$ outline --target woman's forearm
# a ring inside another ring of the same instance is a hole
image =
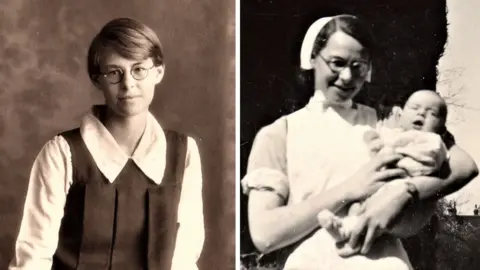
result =
[[[418,192],[418,197],[419,201],[406,207],[389,233],[399,237],[408,237],[417,233],[428,223],[434,212],[435,208],[436,200],[452,193],[460,189],[467,184],[478,175],[478,170],[476,165],[469,155],[455,144],[450,150],[450,158],[448,162],[440,172],[438,177],[428,176],[422,176],[411,178],[409,181],[414,184]]]
[[[263,253],[267,253],[292,244],[300,240],[319,227],[316,217],[320,211],[327,209],[333,212],[337,212],[353,200],[345,190],[343,186],[339,185],[329,190],[313,196],[299,203],[283,206],[279,206],[280,202],[278,197],[272,193],[257,191],[252,191],[250,195],[249,204],[249,215],[250,231],[252,239],[256,247]],[[265,205],[260,210],[259,205]],[[269,203],[264,203],[269,200]]]
[[[417,188],[419,197],[420,200],[429,199],[438,199],[454,192],[462,188],[478,175],[478,169],[472,158],[458,146],[455,145],[450,148],[450,158],[448,161],[439,173],[438,177],[424,176],[415,177],[410,180]]]
[[[460,188],[464,185],[459,183],[469,182],[467,180],[463,175],[460,179],[456,173],[451,173],[444,179],[436,177],[426,176],[420,176],[412,178],[408,180],[416,186],[418,197],[418,201],[408,205],[403,209],[400,215],[396,220],[392,228],[389,229],[389,234],[400,238],[404,238],[412,236],[418,233],[430,220],[434,212],[437,199],[442,197]]]
[[[425,200],[413,205],[413,204],[406,207],[399,218],[389,230],[389,234],[399,238],[405,238],[410,237],[417,234],[427,225],[434,213],[435,209],[436,201],[432,200]]]

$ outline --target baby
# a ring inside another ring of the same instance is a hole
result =
[[[401,153],[404,157],[394,166],[404,169],[409,177],[425,175],[431,175],[439,170],[448,157],[448,150],[440,135],[446,133],[446,129],[445,125],[447,113],[447,107],[445,102],[436,92],[429,90],[421,90],[412,94],[408,99],[404,107],[398,122],[399,127],[394,129],[386,128],[382,128],[377,131],[369,130],[364,134],[364,138],[371,155],[388,152]],[[357,215],[362,204],[358,202],[351,205],[347,217],[339,217],[327,210],[322,211],[318,214],[317,218],[321,226],[329,232],[337,243],[349,239],[353,227],[357,221]],[[349,256],[358,252],[347,244],[338,250],[339,254],[343,256]]]

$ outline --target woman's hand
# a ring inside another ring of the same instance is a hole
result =
[[[411,196],[408,192],[405,180],[396,180],[386,184],[370,197],[366,200],[362,209],[363,211],[360,215],[359,222],[352,231],[349,242],[349,245],[356,249],[361,236],[365,236],[361,249],[361,253],[364,254],[368,253],[372,245],[375,238],[385,233],[394,222],[411,198]]]
[[[354,201],[364,200],[373,194],[388,181],[392,179],[402,178],[406,176],[406,172],[402,169],[398,168],[388,168],[388,165],[394,164],[402,158],[402,154],[386,153],[384,154],[380,154],[374,157],[364,166],[351,177],[343,183],[347,193],[349,193],[349,197]]]

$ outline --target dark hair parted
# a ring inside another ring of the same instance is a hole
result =
[[[315,58],[318,54],[325,46],[332,35],[337,32],[340,31],[352,37],[359,42],[362,46],[366,48],[369,53],[371,59],[376,49],[376,42],[373,34],[370,29],[363,21],[352,15],[338,15],[331,20],[321,29],[316,38],[314,44],[312,51],[312,58]]]
[[[123,57],[127,59],[141,61],[152,58],[155,65],[159,66],[164,64],[164,57],[162,47],[158,37],[152,29],[140,22],[130,18],[117,18],[108,22],[93,39],[89,47],[87,59],[87,67],[89,76],[93,81],[100,73],[100,66],[101,60],[105,53],[111,50]]]
[[[367,49],[369,55],[370,61],[373,61],[376,49],[376,41],[370,27],[357,17],[352,15],[345,14],[343,15],[338,15],[333,18],[320,30],[315,39],[313,48],[312,49],[311,58],[314,59],[326,45],[331,36],[335,33],[339,31],[343,32],[356,40]],[[314,84],[314,70],[305,70],[299,67],[297,73],[297,78],[301,88],[307,92],[298,95],[304,95],[303,99],[311,96]]]

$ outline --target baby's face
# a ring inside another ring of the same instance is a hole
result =
[[[424,90],[413,93],[407,101],[403,109],[400,120],[401,127],[407,130],[414,129],[429,132],[433,132],[438,133],[442,131],[444,127],[446,118],[446,105],[443,99],[433,92],[428,90]]]

